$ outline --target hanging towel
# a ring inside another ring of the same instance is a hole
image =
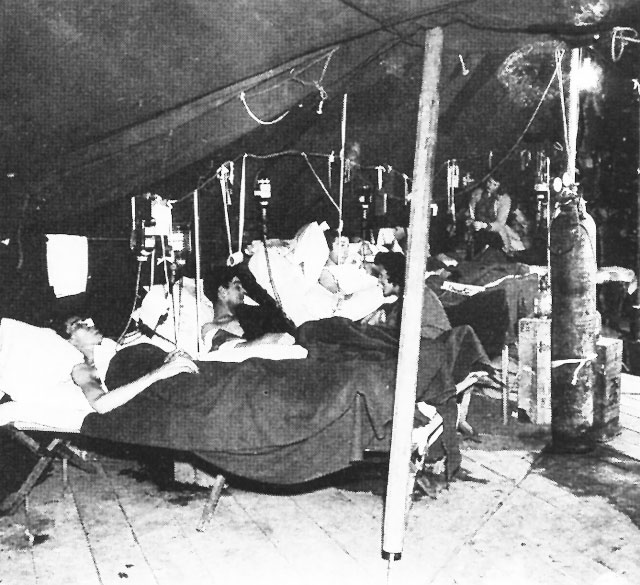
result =
[[[60,234],[47,234],[47,260],[49,283],[53,288],[57,298],[80,294],[86,291],[88,275],[88,239],[84,236]]]

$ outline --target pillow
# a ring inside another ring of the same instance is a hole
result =
[[[319,226],[317,222],[313,222],[300,229],[293,239],[292,243],[293,249],[293,253],[291,257],[292,262],[301,266],[303,271],[304,277],[309,283],[317,282],[329,255],[330,251],[325,238],[323,229]]]
[[[52,402],[51,388],[71,381],[71,373],[74,366],[84,361],[83,354],[51,329],[37,327],[4,317],[0,323],[0,389],[11,397],[14,401],[45,402]]]

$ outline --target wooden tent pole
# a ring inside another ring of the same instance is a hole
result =
[[[203,350],[202,346],[201,323],[201,306],[203,294],[203,288],[201,270],[200,228],[199,197],[199,193],[197,189],[193,193],[194,234],[193,236],[194,240],[195,265],[196,277],[195,293],[196,295],[196,324],[197,346],[198,360]]]
[[[632,335],[632,339],[636,348],[640,342],[640,286],[636,288],[635,302],[632,313],[632,320],[630,326]],[[637,180],[637,186],[636,197],[637,209],[636,232],[636,278],[640,280],[640,180]],[[640,170],[640,108],[638,111],[638,167]],[[637,374],[638,367],[632,367],[632,374]],[[640,105],[640,98],[637,103]],[[635,351],[634,354],[638,355]]]
[[[339,207],[338,211],[339,215],[338,234],[342,237],[343,227],[343,200],[344,194],[345,172],[346,139],[347,117],[347,95],[346,92],[343,96],[343,102],[341,124],[341,140],[340,163],[340,175],[341,179],[339,185]]]
[[[439,87],[443,41],[443,32],[441,28],[434,28],[426,32],[425,43],[422,86],[419,107],[407,254],[407,265],[396,378],[394,410],[390,458],[383,527],[383,557],[392,560],[400,560],[403,544],[408,495],[414,486],[408,485],[410,473],[411,439],[415,405],[425,269],[428,250],[428,214],[431,200],[439,108]]]

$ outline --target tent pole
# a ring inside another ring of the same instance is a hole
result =
[[[408,498],[414,486],[409,485],[410,471],[411,439],[415,406],[425,270],[428,251],[428,214],[432,194],[439,105],[439,88],[443,40],[443,31],[439,27],[426,31],[425,42],[422,86],[419,106],[407,254],[407,265],[396,378],[392,436],[386,500],[384,513],[382,555],[389,560],[400,560],[404,537]]]
[[[341,137],[340,166],[340,176],[341,178],[339,186],[339,219],[338,230],[339,236],[342,236],[343,227],[343,201],[344,193],[345,173],[346,137],[347,100],[347,96],[346,92],[343,96],[343,102],[341,124]]]
[[[638,286],[636,291],[635,300],[633,307],[630,328],[633,342],[640,343],[640,286]],[[637,180],[637,186],[636,201],[637,209],[636,232],[636,278],[640,280],[640,180]],[[640,170],[640,108],[638,114],[638,167]],[[632,367],[631,370],[637,370],[637,368]],[[632,371],[635,375],[638,371]],[[640,105],[640,98],[637,103]],[[638,91],[640,95],[640,90],[636,90]]]
[[[196,323],[197,347],[198,359],[202,351],[201,342],[202,338],[201,333],[201,316],[200,312],[202,297],[201,264],[200,235],[199,197],[199,193],[197,189],[193,191],[194,234],[195,267],[196,277],[195,289],[196,299]]]

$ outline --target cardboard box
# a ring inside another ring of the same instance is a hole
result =
[[[542,318],[525,318],[519,320],[518,353],[518,408],[519,416],[524,419],[536,424],[551,424],[551,320]]]

